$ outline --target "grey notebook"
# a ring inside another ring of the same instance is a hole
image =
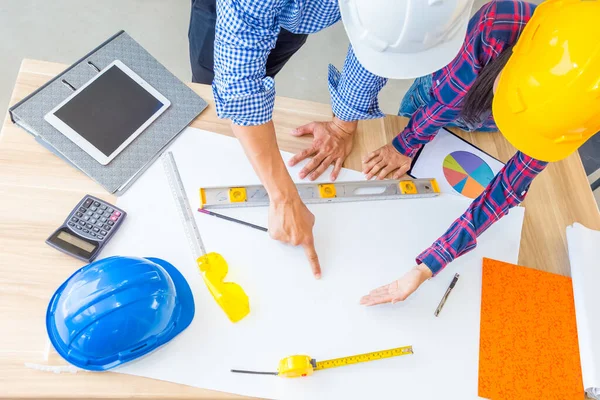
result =
[[[125,32],[121,31],[112,37],[39,89],[9,109],[11,120],[35,136],[37,141],[88,175],[111,193],[120,195],[159,157],[162,152],[192,120],[205,109],[208,104],[192,90],[171,73]],[[73,93],[72,87],[78,88],[99,73],[96,68],[101,70],[115,60],[120,60],[172,102],[170,107],[108,165],[101,165],[73,142],[44,120],[44,115]]]

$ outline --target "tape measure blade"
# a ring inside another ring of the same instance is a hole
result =
[[[344,357],[322,361],[317,362],[315,370],[319,370],[333,368],[365,362],[366,362],[406,355],[413,354],[413,349],[411,345],[402,347],[374,352],[361,354]]]
[[[163,165],[171,191],[175,201],[179,216],[183,225],[185,233],[194,256],[196,259],[206,254],[206,251],[189,203],[182,180],[180,175],[172,152],[167,152],[162,158]]]

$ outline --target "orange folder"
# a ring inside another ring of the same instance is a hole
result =
[[[483,267],[479,370],[479,396],[494,400],[548,399],[565,400],[582,400],[584,396],[571,278],[484,258]]]

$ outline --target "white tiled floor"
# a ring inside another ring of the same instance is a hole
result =
[[[29,0],[0,0],[0,53],[2,57],[0,64],[0,110],[6,109],[20,63],[23,58],[33,58],[69,64],[81,57],[98,44],[119,30],[123,28],[169,69],[182,80],[189,81],[191,75],[189,66],[187,33],[190,7],[190,0],[55,0],[51,1]],[[327,84],[327,66],[330,62],[341,69],[348,44],[342,24],[338,24],[311,36],[304,47],[296,54],[276,78],[278,95],[329,103]],[[412,81],[389,81],[380,96],[380,104],[385,113],[395,113],[403,96]],[[474,10],[478,9],[486,1],[477,0]]]

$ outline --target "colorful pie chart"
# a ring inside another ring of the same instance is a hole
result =
[[[450,153],[446,156],[443,162],[443,172],[446,179],[451,186],[459,193],[465,196],[473,199],[479,196],[484,190],[494,177],[494,173],[486,162],[476,155],[466,151],[458,151]]]

